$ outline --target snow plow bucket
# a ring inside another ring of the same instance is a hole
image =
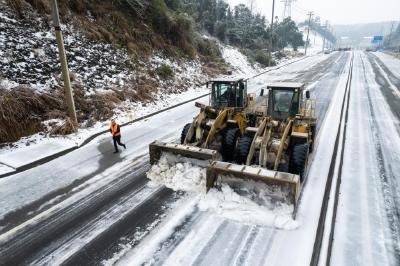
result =
[[[190,158],[201,160],[206,160],[210,162],[222,159],[221,156],[217,151],[209,149],[201,148],[193,146],[179,144],[154,141],[154,142],[149,145],[150,161],[151,165],[156,164],[160,160],[162,153],[166,152],[185,157]]]
[[[217,181],[223,183],[224,181],[224,177],[229,178],[233,177],[235,178],[248,180],[249,179],[256,181],[262,182],[268,185],[284,187],[288,194],[286,198],[296,209],[300,193],[300,178],[298,175],[270,170],[264,168],[241,165],[218,161],[213,161],[207,169],[206,176],[206,186],[207,192],[213,187],[214,187]]]

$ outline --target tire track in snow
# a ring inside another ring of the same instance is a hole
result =
[[[389,106],[386,105],[385,99],[375,81],[371,65],[367,64],[363,53],[357,52],[356,65],[350,106],[349,129],[346,135],[345,160],[343,168],[343,177],[340,195],[340,205],[336,222],[335,238],[333,242],[333,254],[326,264],[341,265],[350,263],[357,265],[361,264],[376,265],[399,265],[398,253],[395,249],[399,242],[394,238],[398,238],[398,233],[391,230],[388,220],[386,197],[391,198],[390,192],[385,190],[382,180],[388,173],[385,163],[393,152],[384,149],[388,147],[386,140],[385,131],[389,134],[396,132],[390,119],[382,122],[382,118],[394,117],[393,115],[385,112],[390,112]],[[396,141],[391,146],[397,147]],[[378,146],[382,148],[380,153]],[[393,158],[388,161],[393,162]]]
[[[240,254],[242,249],[245,247],[248,239],[247,235],[248,236],[252,230],[250,226],[244,226],[238,223],[227,223],[225,220],[222,225],[220,225],[224,227],[207,243],[204,247],[194,263],[192,265],[198,266],[203,265],[235,265],[235,259],[236,254]],[[244,238],[247,241],[243,241]]]
[[[154,253],[153,257],[154,263],[152,264],[160,264],[165,259],[172,253],[174,247],[179,245],[184,239],[190,230],[192,228],[196,226],[203,221],[204,221],[204,217],[197,207],[196,207],[193,213],[187,216],[183,222],[176,227],[173,234],[162,243],[158,250]]]
[[[248,265],[250,266],[259,265],[261,266],[267,264],[266,260],[270,251],[271,246],[274,238],[276,234],[276,229],[266,228],[260,228],[256,233],[255,239],[252,245],[252,248],[249,250],[243,265]]]
[[[248,259],[249,254],[254,244],[256,239],[255,239],[258,234],[260,230],[258,226],[252,226],[248,233],[244,242],[237,257],[234,259],[234,263],[231,263],[231,265],[239,266],[244,265],[244,264]]]
[[[53,242],[57,242],[58,239],[66,235],[77,227],[84,226],[90,219],[95,218],[108,208],[119,207],[115,202],[128,193],[136,195],[143,189],[147,182],[144,176],[138,176],[133,173],[125,178],[119,178],[95,191],[89,195],[83,197],[77,201],[73,199],[75,203],[66,207],[62,206],[67,203],[62,202],[60,206],[57,205],[20,225],[12,230],[0,235],[0,255],[1,261],[11,263],[15,265],[21,263],[27,259],[34,257]],[[152,189],[155,191],[150,196],[143,199],[144,202],[149,199],[154,199],[154,193],[162,192],[160,189]],[[135,205],[131,208],[135,209]],[[141,206],[139,201],[139,207]]]
[[[381,185],[381,191],[384,202],[384,207],[389,224],[393,245],[390,249],[394,248],[396,261],[397,265],[400,265],[400,184],[396,177],[392,164],[387,162],[397,162],[391,155],[392,154],[391,150],[387,150],[385,146],[381,142],[382,130],[387,130],[377,126],[379,125],[371,95],[371,86],[366,89],[369,109],[372,120],[370,123],[373,136],[374,144],[378,159],[377,163]],[[364,75],[367,73],[364,60],[361,56],[362,65],[363,63]],[[368,81],[368,76],[364,78]]]
[[[221,233],[226,227],[228,223],[227,221],[223,221],[218,227],[217,229],[212,236],[212,238],[208,240],[206,244],[204,245],[196,259],[191,265],[201,265],[201,263],[205,255],[206,255],[212,250],[212,246],[217,242],[219,237],[221,234]]]
[[[347,104],[350,96],[351,82],[352,76],[354,55],[352,54],[346,86],[345,93],[344,91],[343,101],[340,113],[340,118],[335,143],[328,175],[325,187],[325,190],[318,223],[318,227],[317,227],[310,265],[317,266],[319,262],[321,251],[322,246],[325,233],[325,225],[328,212],[331,191],[332,189],[333,178],[335,177],[335,170],[337,162],[338,148],[339,148],[341,135],[344,134],[341,130],[342,124],[346,124],[344,120],[348,113],[349,105],[345,105],[347,99]],[[340,182],[337,182],[337,185],[335,189],[335,198],[333,199],[335,203],[335,207],[333,210],[333,217],[337,216],[336,215],[337,208],[337,203],[339,195],[340,186]],[[328,263],[330,259],[331,245],[331,240],[328,249]],[[340,157],[339,165],[342,165],[343,161],[343,152]],[[331,225],[331,230],[334,230],[334,219]],[[344,142],[341,144],[344,145]]]
[[[381,60],[374,55],[368,54],[368,58],[370,64],[374,70],[376,83],[381,86],[381,91],[385,98],[391,110],[396,116],[400,121],[400,96],[399,98],[400,90],[400,80],[392,74],[382,62]],[[400,129],[397,127],[399,135],[400,133]]]

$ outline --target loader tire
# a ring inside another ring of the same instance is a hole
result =
[[[235,160],[237,164],[245,164],[250,150],[253,139],[252,137],[246,135],[239,139],[237,149],[235,155]]]
[[[306,164],[309,152],[309,145],[307,144],[297,144],[293,146],[293,147],[290,166],[290,172],[294,174],[296,174],[300,176],[301,183],[304,179]]]
[[[237,128],[232,128],[227,130],[223,136],[221,144],[221,151],[220,151],[224,161],[233,161],[236,148],[238,140],[240,134],[240,130]]]
[[[189,123],[185,125],[182,130],[181,137],[180,142],[181,140],[181,144],[183,144],[187,134],[191,126],[191,123]],[[191,140],[190,139],[189,143],[193,142],[195,137],[193,136]]]
[[[311,125],[311,130],[312,134],[311,143],[309,145],[309,151],[310,153],[313,152],[314,148],[315,140],[316,131],[316,127],[314,124],[312,127]]]

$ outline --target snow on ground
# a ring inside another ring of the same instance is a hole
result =
[[[125,50],[118,50],[107,44],[95,43],[89,40],[70,25],[63,25],[63,30],[65,37],[65,42],[70,69],[75,79],[74,83],[78,83],[84,86],[87,95],[95,93],[106,92],[109,87],[121,88],[134,80],[144,77],[159,82],[159,92],[162,87],[168,88],[168,94],[157,92],[153,94],[154,102],[148,103],[126,101],[119,105],[116,111],[115,118],[121,124],[187,100],[198,97],[207,93],[207,88],[196,85],[208,79],[202,72],[202,67],[199,61],[176,60],[157,54],[152,55],[147,62],[140,61],[133,64]],[[43,18],[37,17],[37,23],[31,25],[27,21],[13,19],[14,15],[3,3],[0,7],[0,50],[1,54],[0,69],[2,76],[0,82],[0,88],[11,89],[21,84],[28,84],[37,90],[50,91],[54,86],[60,86],[60,77],[53,74],[59,72],[59,65],[54,35],[49,29]],[[13,144],[0,147],[0,162],[16,168],[64,150],[81,145],[89,136],[108,129],[109,121],[99,121],[89,128],[80,128],[77,133],[66,136],[51,136],[47,133],[40,133],[23,138]],[[221,46],[225,60],[233,66],[234,74],[246,76],[253,75],[259,70],[252,67],[245,56],[236,49],[228,46]],[[168,65],[174,70],[174,82],[163,80],[148,73],[162,65]],[[178,87],[183,87],[187,90],[183,92]]]
[[[300,225],[292,219],[293,206],[285,202],[283,192],[276,188],[268,186],[262,183],[249,180],[244,181],[230,178],[225,178],[218,188],[212,188],[206,195],[206,162],[202,161],[185,158],[168,154],[163,154],[157,164],[153,165],[146,176],[157,185],[164,185],[174,190],[179,191],[194,192],[195,195],[201,195],[199,203],[199,209],[203,211],[210,211],[228,219],[237,221],[247,224],[253,224],[265,226],[271,226],[282,229],[294,229]]]
[[[160,244],[166,241],[174,232],[177,226],[182,224],[185,220],[190,215],[195,211],[198,198],[195,197],[190,199],[186,198],[175,203],[175,205],[180,207],[174,210],[165,221],[151,231],[150,235],[145,238],[136,249],[132,249],[132,247],[126,247],[126,249],[121,251],[119,256],[120,260],[112,259],[103,263],[103,265],[151,265],[156,263],[156,259],[154,256],[154,250],[160,249]]]
[[[375,54],[390,70],[399,80],[400,78],[400,59],[388,54],[380,52],[377,52],[373,54]]]
[[[244,54],[241,53],[238,49],[231,46],[225,45],[221,45],[220,47],[222,51],[222,55],[226,62],[230,64],[233,68],[233,74],[239,76],[246,77],[254,75],[258,73],[261,69],[261,67],[257,65],[252,65]]]
[[[15,169],[11,167],[0,163],[0,175],[3,174],[4,174],[15,171]]]
[[[168,142],[179,138],[182,127],[193,119],[198,113],[192,102],[176,108],[122,128],[122,139],[127,145],[128,149],[116,155],[112,154],[113,148],[110,135],[104,135],[100,136],[85,146],[66,155],[42,165],[18,174],[0,179],[0,220],[9,213],[17,210],[41,199],[50,193],[58,193],[63,194],[63,189],[68,188],[73,182],[80,182],[97,177],[102,178],[104,170],[108,168],[117,173],[121,172],[119,162],[125,161],[129,164],[141,157],[146,157],[149,143],[156,139]],[[300,61],[263,75],[249,83],[249,92],[255,92],[266,85],[270,81],[294,77],[302,70],[309,68],[326,59],[328,55],[321,55],[306,58]],[[12,156],[12,152],[2,154],[3,158]],[[200,102],[207,102],[208,98],[204,97]]]
[[[125,49],[116,49],[109,44],[91,41],[71,25],[62,25],[69,66],[73,79],[73,86],[83,86],[86,95],[97,94],[107,92],[110,88],[119,90],[131,85],[133,90],[141,90],[140,82],[144,79],[158,85],[153,94],[154,101],[150,103],[134,102],[128,100],[119,105],[115,111],[118,122],[123,123],[206,93],[207,89],[198,85],[206,80],[207,76],[202,71],[202,66],[199,60],[177,60],[155,53],[147,61],[139,60],[134,63]],[[0,5],[0,89],[11,89],[22,84],[27,85],[38,91],[51,93],[55,87],[62,85],[56,44],[54,34],[50,29],[45,18],[33,13],[36,22],[26,19],[14,19],[15,15],[3,0]],[[77,133],[66,136],[51,136],[45,132],[26,137],[11,145],[3,145],[0,150],[0,161],[13,167],[17,167],[58,152],[79,145],[88,137],[109,127],[109,121],[98,122],[86,129],[84,123]],[[174,73],[174,80],[165,81],[153,71],[162,65],[170,66]],[[44,126],[50,121],[43,121]]]
[[[148,144],[156,139],[166,141],[176,140],[180,135],[180,131],[184,124],[191,121],[194,116],[198,113],[198,109],[193,107],[193,103],[189,103],[175,109],[157,115],[150,118],[128,126],[122,130],[123,138],[129,149],[116,155],[112,153],[113,149],[110,137],[105,135],[101,136],[82,148],[50,162],[18,174],[0,179],[0,219],[4,219],[5,216],[37,201],[42,205],[37,207],[45,206],[50,201],[45,197],[51,194],[60,195],[64,198],[73,196],[77,191],[70,191],[71,184],[82,184],[82,186],[76,185],[83,189],[87,188],[95,191],[98,187],[99,182],[109,182],[130,172],[133,163],[139,158],[143,164],[147,161]],[[276,232],[269,227],[246,226],[234,221],[228,222],[224,217],[213,211],[203,211],[205,218],[201,220],[197,231],[191,231],[173,253],[178,256],[187,255],[196,258],[188,254],[192,251],[201,251],[196,247],[204,244],[207,237],[211,238],[216,230],[222,231],[221,241],[233,245],[241,240],[241,236],[249,240],[253,239],[254,232],[259,232],[254,239],[256,247],[250,254],[253,261],[262,260],[258,253],[263,254]],[[326,59],[326,55],[305,58],[299,62],[268,73],[249,83],[249,92],[255,92],[262,87],[269,81],[293,77],[297,76],[300,71],[311,67]],[[315,180],[320,180],[323,173],[316,173]],[[289,231],[297,231],[304,226],[301,219],[300,227]],[[290,243],[298,243],[298,239],[290,239]],[[170,265],[174,265],[174,258],[171,257]],[[239,235],[243,230],[247,231],[245,235]],[[287,235],[281,236],[281,244]],[[178,222],[174,222],[170,225],[175,227]],[[315,201],[314,195],[309,200]],[[281,249],[275,248],[276,254]],[[36,211],[36,207],[29,210]],[[207,97],[202,99],[207,102]],[[58,203],[52,201],[52,205]],[[312,235],[308,229],[308,235]]]
[[[315,31],[310,29],[309,34],[309,45],[307,48],[307,54],[316,54],[321,53],[323,48],[324,38],[319,33]],[[303,33],[303,40],[306,41],[307,37],[307,27],[302,27],[298,29]],[[305,47],[299,48],[299,52],[305,53],[305,48],[303,48]],[[325,49],[327,49],[327,46],[329,42],[325,39]]]
[[[378,60],[374,59],[376,66],[378,70],[382,76],[387,82],[389,86],[392,91],[392,95],[396,98],[400,99],[400,90],[396,85],[392,83],[391,79],[386,72],[382,67],[377,61]],[[396,73],[395,76],[398,77],[397,74],[400,74],[400,72],[396,72],[400,70],[400,60],[397,61],[398,65],[396,69],[396,67],[390,68],[392,62],[387,60],[383,63],[388,67],[389,67],[390,71],[394,71],[391,73]],[[400,75],[399,78],[400,80]]]
[[[44,133],[40,133],[27,137],[22,138],[12,146],[7,146],[0,149],[0,162],[5,163],[15,168],[16,168],[29,163],[72,147],[79,146],[89,137],[94,134],[108,129],[110,125],[108,121],[104,122],[98,122],[90,128],[81,128],[75,133],[65,136],[51,136]],[[177,94],[160,95],[158,100],[153,103],[145,105],[141,103],[136,103],[131,106],[132,109],[128,112],[119,111],[115,117],[117,122],[121,124],[146,115],[187,100],[206,94],[209,91],[204,87],[192,88],[185,92]]]
[[[74,133],[67,136],[49,136],[48,134],[40,133],[27,137],[22,138],[11,146],[6,146],[0,149],[0,161],[16,168],[28,163],[30,163],[47,156],[76,146],[80,146],[88,137],[94,134],[109,129],[109,121],[105,122],[96,122],[91,128],[80,128],[77,133]],[[131,121],[135,119],[187,100],[198,97],[207,93],[208,89],[204,86],[198,87],[188,84],[189,88],[186,92],[165,95],[163,94],[158,94],[154,96],[155,98],[154,102],[148,104],[144,104],[140,102],[129,102],[123,103],[117,111],[115,117],[120,124]],[[247,77],[255,74],[261,69],[251,70],[251,66],[244,55],[237,50],[231,47],[225,47],[228,51],[225,55],[225,60],[233,65],[237,75],[242,75],[242,77]],[[175,67],[177,73],[184,79],[189,79],[198,69],[199,65],[195,62],[188,62],[180,65],[170,59],[155,55],[151,60],[154,69],[165,62]],[[307,58],[310,67],[319,62],[324,58]],[[275,79],[280,80],[285,78],[289,78],[289,76],[278,75]],[[299,71],[305,68],[302,64],[298,64]],[[240,58],[241,64],[235,64],[237,58]],[[288,63],[299,59],[292,59],[284,62]],[[293,76],[297,74],[297,71],[292,71]],[[274,69],[274,67],[264,69]],[[268,80],[272,81],[271,76]]]
[[[14,20],[15,16],[5,3],[0,5],[0,49],[2,52],[0,63],[0,70],[3,80],[2,85],[9,89],[20,84],[28,84],[32,87],[38,90],[49,90],[55,86],[59,85],[59,76],[53,73],[59,73],[60,65],[58,59],[58,52],[55,40],[55,36],[48,26],[43,18],[37,17],[34,22],[24,19]],[[77,82],[81,82],[87,91],[91,91],[104,88],[106,86],[123,84],[132,77],[131,73],[134,67],[130,60],[126,51],[113,49],[110,44],[97,43],[89,40],[70,26],[63,25],[63,29],[65,36],[65,43],[70,70],[73,74]]]
[[[381,88],[375,79],[376,74],[367,56],[361,52],[356,52],[355,57],[352,89],[350,97],[350,106],[342,178],[331,260],[331,265],[343,265],[350,261],[355,265],[399,265],[400,259],[400,222],[399,218],[400,186],[399,176],[400,168],[400,139],[398,129],[399,121],[392,112],[382,92]]]
[[[159,83],[159,87],[164,87],[169,85],[176,86],[178,82],[165,82],[152,72],[163,64],[169,65],[174,72],[175,78],[182,85],[192,86],[204,80],[205,76],[202,72],[199,60],[175,60],[156,53],[147,60],[143,58],[134,61],[125,49],[117,49],[107,43],[93,41],[84,36],[79,30],[72,25],[62,25],[65,46],[67,55],[68,63],[74,84],[80,84],[84,88],[87,95],[102,92],[112,88],[120,88],[124,86],[136,85],[137,80],[142,78]],[[60,74],[60,66],[54,32],[51,31],[45,18],[35,15],[35,24],[25,18],[14,20],[15,16],[6,4],[0,4],[0,48],[1,54],[0,67],[1,79],[0,84],[3,88],[10,89],[21,84],[28,85],[39,91],[50,91],[56,87],[62,85]]]
[[[280,265],[308,265],[310,261],[316,231],[326,182],[333,152],[335,138],[331,137],[337,133],[340,116],[340,111],[344,95],[348,69],[339,76],[339,81],[336,88],[331,88],[335,91],[324,120],[330,123],[325,123],[317,135],[317,146],[313,155],[314,156],[308,172],[306,182],[302,193],[302,197],[299,205],[296,219],[301,220],[301,230],[296,230],[288,232],[284,232],[278,231],[274,238],[278,241],[273,241],[265,261],[276,262],[280,261]],[[288,247],[292,251],[290,256],[285,256]]]

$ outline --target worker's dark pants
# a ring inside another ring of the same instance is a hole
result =
[[[119,146],[124,146],[122,147],[126,148],[125,144],[121,143],[121,136],[113,136],[113,141],[115,149],[115,151],[118,151],[117,143]]]

